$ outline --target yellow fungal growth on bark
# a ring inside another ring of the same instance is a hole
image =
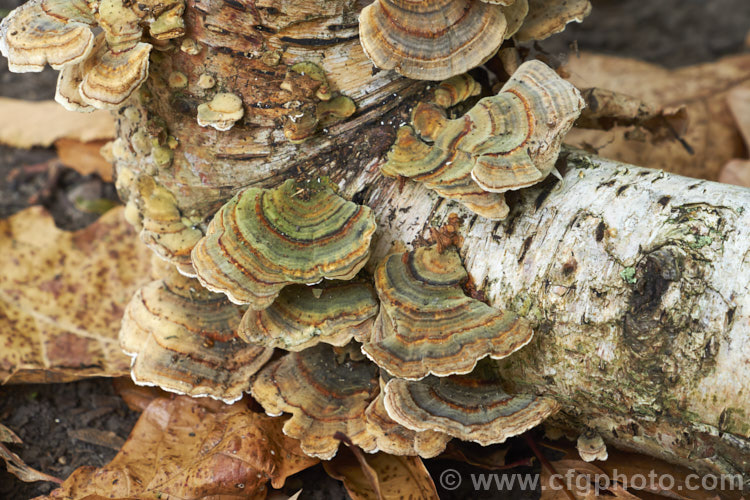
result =
[[[236,95],[229,93],[219,93],[214,96],[212,100],[198,106],[197,120],[199,125],[203,127],[212,127],[220,131],[226,131],[231,129],[237,121],[243,117],[244,111],[242,100]]]

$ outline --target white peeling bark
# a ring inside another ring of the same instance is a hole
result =
[[[510,194],[512,211],[508,220],[498,223],[479,218],[455,203],[445,201],[412,181],[403,185],[378,177],[377,163],[341,182],[345,194],[359,193],[380,217],[373,261],[377,262],[398,241],[408,244],[427,235],[427,227],[441,225],[452,211],[464,217],[462,257],[473,279],[494,307],[515,309],[538,322],[537,335],[530,345],[498,365],[511,386],[554,396],[565,406],[554,423],[578,430],[588,426],[597,429],[610,444],[651,454],[707,472],[741,473],[750,478],[750,276],[750,189],[692,179],[569,152],[562,190],[552,178],[537,187]]]

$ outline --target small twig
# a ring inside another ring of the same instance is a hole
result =
[[[523,435],[528,445],[541,464],[550,474],[551,479],[556,482],[559,480],[557,471],[554,467],[543,454],[530,434],[528,432]],[[563,483],[562,488],[567,497],[571,500],[577,500],[574,494],[567,489]]]

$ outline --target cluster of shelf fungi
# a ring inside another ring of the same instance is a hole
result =
[[[300,175],[272,187],[234,186],[236,194],[206,204],[196,216],[180,206],[177,190],[164,187],[162,179],[176,169],[189,169],[189,162],[175,160],[182,145],[168,125],[127,128],[143,119],[143,102],[154,97],[139,87],[149,78],[149,62],[160,64],[172,54],[197,58],[216,49],[189,36],[200,8],[180,0],[125,2],[121,0],[33,0],[12,12],[0,25],[0,47],[12,71],[40,71],[47,63],[60,72],[55,100],[70,110],[112,109],[120,116],[121,137],[110,146],[129,220],[141,230],[142,239],[154,250],[153,281],[137,291],[125,312],[120,333],[121,348],[133,357],[132,378],[139,383],[193,396],[208,396],[231,403],[249,391],[270,415],[289,414],[283,432],[300,440],[305,453],[325,459],[335,456],[340,432],[365,451],[434,457],[454,438],[490,445],[527,431],[560,409],[559,402],[542,394],[509,394],[490,359],[504,359],[528,344],[534,334],[534,324],[510,310],[497,310],[465,292],[469,278],[456,248],[439,237],[456,227],[438,229],[434,242],[398,249],[366,268],[378,225],[370,208],[344,198],[330,179]],[[501,221],[509,214],[503,193],[535,185],[553,172],[563,138],[585,106],[580,93],[541,61],[519,62],[513,42],[542,39],[589,14],[589,1],[535,0],[432,0],[424,2],[376,0],[359,13],[359,40],[350,45],[352,59],[368,57],[375,67],[418,80],[442,81],[413,110],[410,123],[402,126],[381,170],[383,175],[422,183],[440,196],[457,201],[480,217]],[[280,91],[291,95],[274,125],[293,148],[354,116],[367,97],[352,98],[329,82],[323,65],[270,46],[249,56],[268,68],[287,67]],[[204,72],[197,78],[173,70],[163,87],[204,97],[194,117],[198,127],[239,134],[248,124],[247,95],[237,95],[217,77]],[[477,99],[486,89],[466,73],[499,52],[510,77],[496,94]],[[289,13],[264,2],[252,13],[280,31],[294,24],[278,20]],[[338,1],[330,18],[358,16],[353,2]],[[299,0],[299,13],[314,12],[317,2]],[[458,117],[454,109],[468,100],[474,105]],[[129,166],[139,155],[149,157],[149,165]],[[216,28],[202,39],[211,41],[223,33]]]

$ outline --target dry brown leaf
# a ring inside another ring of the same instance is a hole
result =
[[[138,239],[134,230],[124,221],[122,208],[113,209],[87,228],[74,232],[67,232],[56,228],[50,215],[42,207],[32,207],[0,222],[0,307],[0,383],[67,381],[90,376],[121,376],[129,373],[129,358],[121,353],[117,337],[122,313],[134,290],[149,280],[150,252]]]
[[[341,446],[336,456],[331,460],[323,463],[326,472],[332,477],[342,481],[350,496],[355,500],[384,500],[408,498],[415,499],[438,499],[436,488],[421,459],[417,457],[389,455],[381,452],[374,454],[366,454],[356,450],[360,455],[359,460],[351,448]]]
[[[719,175],[718,181],[724,183],[747,187],[750,187],[750,160],[740,159],[732,159],[725,165],[722,168]]]
[[[729,91],[750,82],[750,54],[727,57],[716,62],[671,70],[632,59],[583,53],[578,57],[572,57],[564,69],[570,76],[570,81],[580,88],[597,87],[624,93],[646,102],[656,108],[676,108],[685,103],[690,123],[683,139],[693,151],[692,155],[680,141],[652,143],[647,134],[640,138],[629,128],[616,128],[608,132],[591,130],[573,130],[566,139],[568,143],[586,149],[597,149],[600,155],[630,163],[670,171],[689,176],[716,180],[722,166],[730,159],[742,156],[744,148],[734,120],[729,112],[726,98]]]
[[[600,482],[598,489],[596,481],[607,475],[603,470],[592,464],[577,460],[562,460],[551,463],[555,470],[555,478],[548,469],[543,468],[540,478],[542,492],[540,500],[569,500],[572,492],[575,499],[590,499],[605,498],[628,500],[638,500],[638,497],[629,492],[618,483],[609,481]]]
[[[161,398],[153,401],[142,414],[127,441],[115,458],[106,466],[99,469],[92,467],[80,467],[56,490],[47,498],[73,500],[86,498],[90,495],[99,495],[105,498],[178,498],[182,500],[205,498],[212,495],[224,499],[244,499],[265,498],[268,480],[276,488],[280,488],[288,476],[314,465],[319,461],[303,454],[296,440],[284,436],[282,432],[283,420],[250,411],[242,403],[227,405],[214,401],[198,400],[185,397],[170,399]]]
[[[113,178],[113,165],[102,156],[100,152],[101,148],[109,141],[105,140],[97,140],[86,142],[75,139],[62,138],[54,142],[59,161],[64,165],[73,169],[84,175],[96,173],[106,182],[112,182]]]
[[[611,478],[615,472],[622,477],[626,477],[629,485],[638,485],[641,481],[639,476],[638,481],[633,481],[636,475],[646,478],[646,487],[643,491],[675,499],[698,500],[713,500],[719,498],[730,500],[743,498],[742,492],[737,489],[733,491],[726,489],[722,491],[717,490],[711,491],[699,487],[700,481],[691,470],[644,455],[620,451],[609,447],[609,456],[607,461],[597,463]],[[639,491],[629,488],[631,492],[639,495]],[[657,479],[649,482],[649,475]],[[666,488],[670,482],[674,482],[671,488]],[[687,477],[693,475],[692,480]]]
[[[13,117],[13,120],[0,120],[0,143],[13,147],[22,148],[29,148],[34,146],[49,147],[57,140],[62,138],[75,139],[82,141],[89,141],[113,138],[115,134],[114,119],[108,111],[98,110],[91,113],[78,113],[68,111],[54,101],[27,101],[0,97],[0,116]]]
[[[144,411],[151,401],[160,397],[169,397],[169,393],[157,387],[149,386],[141,386],[137,385],[133,382],[131,377],[118,377],[113,380],[113,384],[115,391],[124,401],[129,408],[134,411],[140,412]]]
[[[0,424],[0,443],[8,443],[19,444],[23,441],[10,429],[4,425]]]
[[[14,475],[24,482],[47,481],[61,483],[62,481],[57,478],[48,475],[34,469],[25,464],[19,456],[9,450],[3,443],[23,444],[21,440],[13,431],[1,424],[0,425],[0,457],[5,461],[8,472]]]
[[[679,500],[741,500],[745,498],[738,487],[709,491],[700,487],[700,479],[692,470],[645,455],[620,451],[611,446],[608,447],[608,459],[591,464],[580,461],[579,454],[574,442],[559,440],[547,446],[565,453],[564,463],[576,464],[572,469],[578,474],[587,471],[603,474],[610,479],[609,483],[618,491],[624,486],[628,487],[628,492],[640,498],[664,497]],[[563,481],[567,481],[564,476],[569,469],[555,464],[556,472],[563,475]],[[548,484],[548,479],[542,478],[542,484]],[[619,487],[614,487],[614,482],[620,482]],[[572,480],[575,486],[575,475]],[[726,478],[727,482],[733,478]],[[688,475],[693,475],[689,480]]]
[[[727,100],[730,109],[744,140],[746,146],[750,150],[750,82],[744,85],[734,88],[728,93]]]

